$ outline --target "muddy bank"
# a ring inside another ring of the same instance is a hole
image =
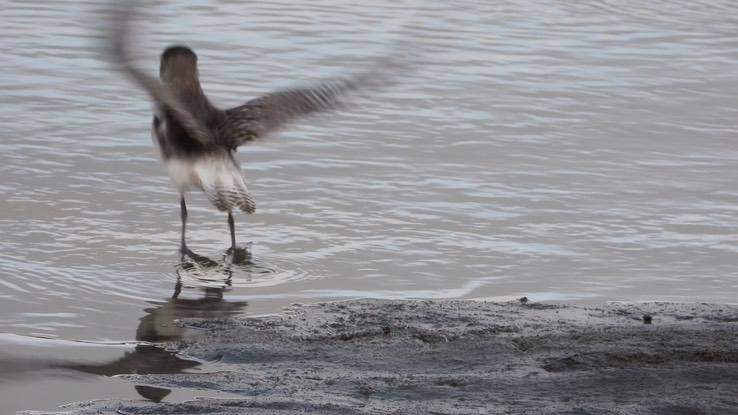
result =
[[[236,400],[203,400],[178,404],[141,401],[100,401],[74,405],[65,410],[75,414],[295,414],[300,413],[343,414],[531,414],[738,414],[738,306],[698,304],[649,303],[589,307],[511,302],[429,301],[359,300],[343,302],[290,307],[284,316],[221,320],[188,320],[183,323],[209,332],[206,339],[172,344],[184,355],[219,363],[222,372],[169,375],[127,376],[135,383],[155,388],[193,388],[226,391],[244,397]]]

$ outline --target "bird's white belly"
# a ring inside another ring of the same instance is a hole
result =
[[[202,189],[202,183],[196,171],[194,162],[190,160],[186,160],[173,158],[166,162],[167,169],[171,179],[180,194],[183,194],[187,191],[193,188],[198,189]]]

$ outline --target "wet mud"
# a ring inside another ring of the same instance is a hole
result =
[[[283,315],[246,318],[181,320],[181,324],[205,331],[207,336],[168,344],[182,356],[216,363],[219,370],[203,373],[124,375],[128,380],[146,387],[170,389],[183,388],[225,392],[242,397],[237,399],[207,399],[178,403],[157,403],[150,401],[93,401],[66,406],[64,414],[77,414],[427,414],[642,414],[667,415],[738,414],[738,305],[653,303],[617,304],[596,307],[520,302],[365,300],[288,306]]]

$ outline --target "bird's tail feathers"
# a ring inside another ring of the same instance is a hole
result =
[[[195,171],[200,181],[202,188],[208,199],[215,207],[221,211],[231,211],[235,208],[239,208],[246,213],[255,213],[255,204],[247,188],[241,170],[230,160],[204,160],[195,164]]]

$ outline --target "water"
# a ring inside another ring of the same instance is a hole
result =
[[[140,340],[143,328],[156,316],[154,341],[185,336],[169,322],[175,317],[273,313],[290,303],[360,297],[425,298],[517,298],[578,301],[650,300],[734,302],[738,293],[738,193],[733,182],[738,175],[738,102],[738,4],[727,1],[633,3],[619,0],[491,2],[478,0],[345,3],[333,0],[281,2],[155,2],[145,13],[136,32],[136,61],[155,75],[160,50],[171,43],[186,43],[198,51],[204,89],[218,106],[234,106],[261,93],[359,69],[401,41],[415,45],[415,68],[390,89],[372,94],[355,109],[302,122],[266,140],[243,147],[239,153],[258,213],[235,216],[238,242],[252,242],[253,265],[214,270],[182,269],[177,252],[180,231],[178,198],[151,143],[149,128],[152,105],[145,95],[98,58],[104,4],[5,1],[0,9],[0,126],[0,299],[0,330],[16,337],[0,345],[0,356],[16,353],[24,336],[107,343]],[[189,197],[188,245],[199,253],[220,259],[229,243],[226,219],[196,193]],[[16,398],[14,409],[49,409],[67,401],[24,401],[0,386],[0,396]],[[217,305],[191,306],[217,292]],[[42,359],[56,355],[41,347],[33,355]],[[183,285],[176,301],[171,298],[179,277]]]

